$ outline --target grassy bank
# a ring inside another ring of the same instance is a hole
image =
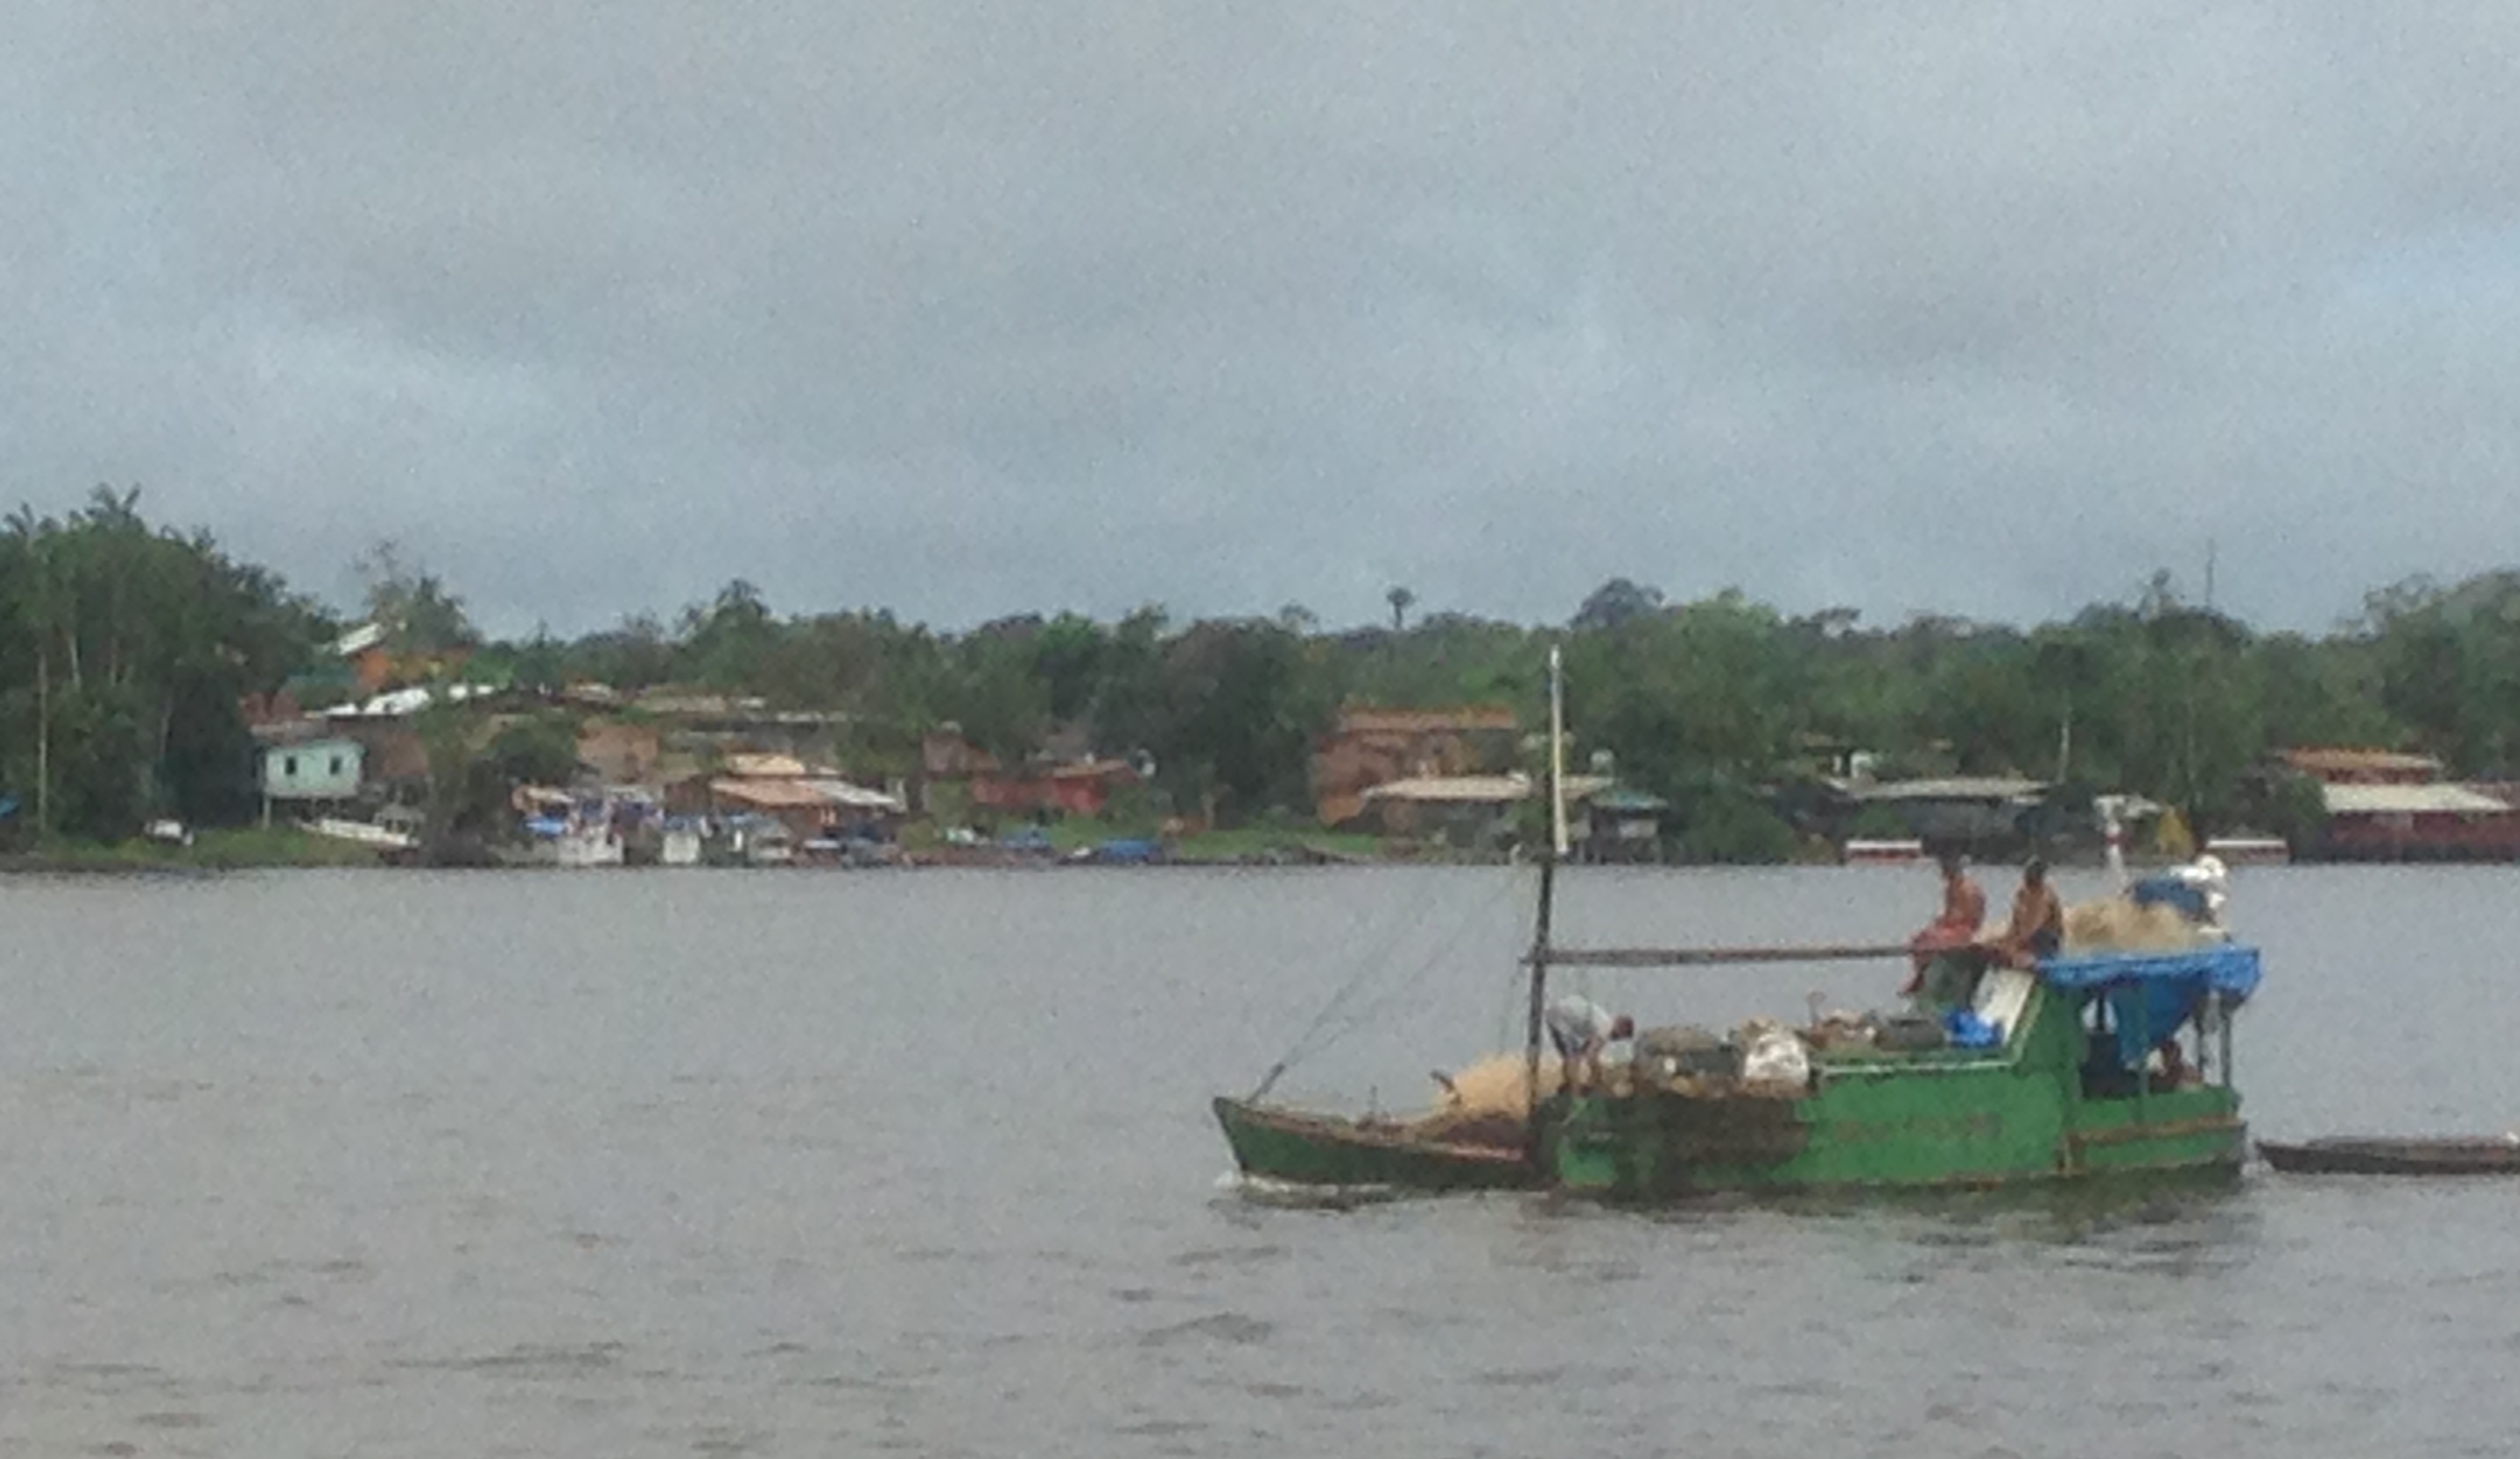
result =
[[[1388,854],[1384,843],[1371,835],[1326,832],[1292,832],[1269,827],[1207,832],[1182,840],[1176,850],[1178,859],[1190,861],[1240,862],[1289,856],[1359,861],[1382,859]]]
[[[92,874],[238,870],[261,868],[376,866],[380,859],[372,849],[290,828],[202,830],[191,846],[177,845],[138,839],[112,843],[55,840],[37,848],[22,848],[0,854],[0,871],[28,873]]]

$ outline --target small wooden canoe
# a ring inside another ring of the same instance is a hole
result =
[[[2298,1143],[2256,1142],[2260,1155],[2278,1171],[2301,1173],[2407,1175],[2520,1175],[2520,1138],[2506,1136],[2428,1138],[2362,1137],[2325,1137]]]

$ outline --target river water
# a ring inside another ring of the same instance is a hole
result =
[[[1280,1086],[1414,1107],[1431,1090],[1425,1071],[1517,1040],[1514,955],[1529,935],[1529,872],[1384,869],[1276,872],[266,874],[201,880],[0,880],[0,1454],[414,1455],[1896,1454],[2507,1453],[2520,1412],[2520,1186],[2249,1175],[2232,1191],[2118,1201],[1977,1199],[1628,1213],[1532,1195],[1288,1207],[1234,1189],[1207,1097],[1247,1088],[1344,986],[1363,1021]],[[2511,950],[2520,946],[2520,872],[2295,868],[2239,872],[2232,918],[2267,950],[2269,982],[2241,1019],[2238,1072],[2258,1133],[2499,1131],[2520,1123]],[[1571,873],[1559,923],[1567,942],[1896,939],[1938,900],[1924,870]],[[1887,1003],[1895,967],[1595,975],[1593,991],[1654,1022]]]

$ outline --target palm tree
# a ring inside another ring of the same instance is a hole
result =
[[[1395,585],[1386,592],[1386,600],[1392,609],[1395,635],[1405,630],[1405,614],[1418,600],[1413,590],[1403,585]]]

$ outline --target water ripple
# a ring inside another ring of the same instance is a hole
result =
[[[1143,1333],[1138,1341],[1141,1347],[1163,1347],[1190,1342],[1216,1342],[1238,1345],[1250,1345],[1265,1343],[1276,1331],[1276,1324],[1235,1312],[1225,1312],[1167,1325]]]

